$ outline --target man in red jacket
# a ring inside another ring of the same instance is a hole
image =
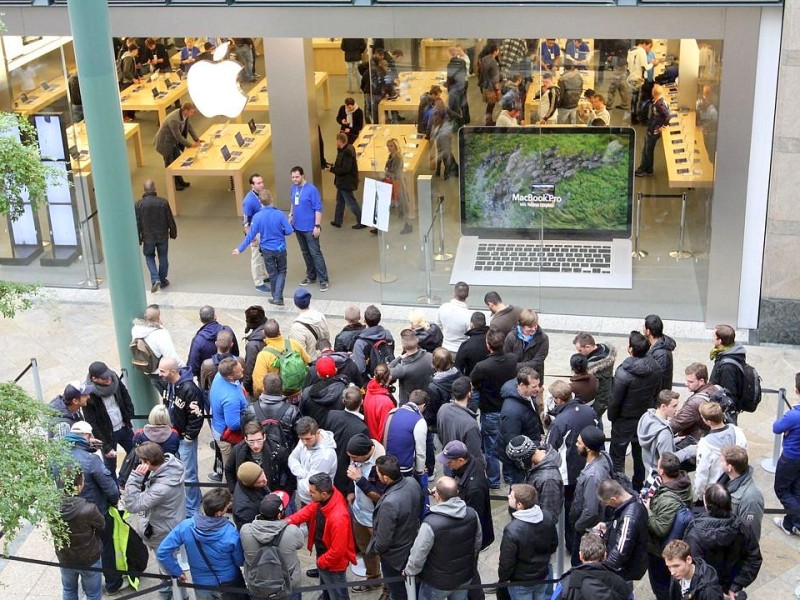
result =
[[[296,525],[308,523],[308,550],[315,546],[321,585],[340,583],[346,583],[346,570],[349,563],[356,564],[355,547],[351,519],[344,496],[334,487],[331,477],[326,473],[319,473],[309,477],[309,491],[312,502],[287,518],[287,523]],[[341,587],[323,591],[324,600],[349,600],[348,587]]]

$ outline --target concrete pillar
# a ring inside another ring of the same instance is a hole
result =
[[[318,189],[322,189],[318,126],[319,122],[314,77],[312,42],[311,38],[264,38],[265,65],[269,91],[270,115],[275,182],[276,204],[281,209],[289,209],[290,169],[297,164],[304,169],[307,180],[313,182]],[[335,153],[335,146],[326,149],[331,161]]]
[[[132,367],[129,347],[132,318],[142,315],[146,302],[142,276],[134,208],[114,59],[111,41],[108,4],[106,0],[68,0],[69,15],[80,82],[88,139],[92,155],[92,166],[101,235],[103,242],[116,338],[121,364],[129,373],[128,386],[138,414],[147,414],[155,399],[155,389],[141,373]]]

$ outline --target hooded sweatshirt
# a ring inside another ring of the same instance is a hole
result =
[[[562,458],[559,452],[548,445],[545,456],[539,464],[534,464],[527,473],[526,482],[534,487],[538,494],[538,505],[550,514],[554,521],[558,520],[564,505],[564,482],[561,470]]]
[[[545,514],[537,504],[529,508],[513,511],[511,520],[504,528],[498,563],[498,581],[510,581],[531,584],[546,578],[548,571],[550,556],[558,548],[558,537],[554,519],[549,514]]]
[[[672,352],[676,347],[676,343],[674,339],[665,335],[656,339],[647,352],[654,358],[661,368],[662,373],[661,382],[661,389],[672,389],[673,377],[673,361]]]
[[[370,349],[375,342],[382,340],[390,341],[394,343],[391,333],[379,324],[364,329],[357,337],[353,345],[352,356],[362,376],[367,373],[366,359],[370,356]],[[372,368],[374,371],[374,364]]]
[[[167,330],[160,325],[157,325],[141,319],[134,319],[131,334],[133,339],[141,338],[145,340],[150,347],[154,355],[159,358],[166,357],[174,358],[177,362],[179,367],[186,366],[177,353],[171,336]]]
[[[327,414],[333,410],[344,410],[342,396],[349,383],[346,377],[335,375],[328,378],[320,379],[315,383],[302,391],[299,405],[300,415],[313,417],[320,428],[327,428]]]
[[[391,374],[393,379],[399,382],[399,402],[401,406],[408,401],[411,392],[415,390],[426,390],[433,376],[432,355],[427,351],[420,348],[414,354],[396,357],[389,365]]]
[[[278,521],[263,520],[259,516],[257,519],[242,526],[240,534],[245,560],[245,581],[250,581],[249,572],[257,566],[256,562],[258,551],[266,545],[273,545],[275,539],[283,531],[278,548],[290,578],[292,589],[300,588],[301,579],[301,568],[297,553],[304,545],[304,537],[302,532],[297,526],[287,524],[284,520]]]
[[[65,403],[63,396],[59,395],[49,403],[50,408],[56,412],[58,416],[54,420],[52,436],[56,438],[61,438],[65,435],[70,432],[71,426],[75,423],[83,420],[83,416],[80,410],[73,412],[68,409]]]
[[[202,362],[211,357],[217,352],[215,341],[219,332],[223,330],[228,330],[233,334],[231,328],[214,321],[203,325],[197,332],[192,340],[188,360],[188,365],[194,376],[199,378]],[[233,345],[231,351],[234,356],[239,356],[239,349],[235,334],[233,337]]]
[[[642,451],[642,456],[648,480],[652,479],[653,472],[657,469],[658,461],[661,455],[667,452],[674,452],[675,448],[673,434],[668,421],[662,418],[655,408],[651,408],[640,418],[637,429],[637,435]]]
[[[198,584],[215,586],[222,582],[233,581],[245,560],[239,536],[233,524],[225,516],[207,516],[197,512],[193,518],[182,520],[167,536],[158,548],[156,556],[167,572],[174,577],[180,577],[183,572],[174,554],[181,545],[185,546],[193,582]],[[211,571],[197,548],[201,545],[213,571]]]
[[[385,426],[389,412],[397,406],[388,389],[384,387],[375,379],[371,379],[367,385],[363,405],[363,411],[365,419],[371,438],[382,441],[384,437]]]
[[[297,491],[300,498],[305,505],[311,502],[308,478],[317,473],[326,473],[333,479],[336,474],[337,466],[336,443],[332,432],[320,428],[318,432],[322,439],[309,449],[300,440],[288,459],[289,468],[296,477],[298,486]]]
[[[723,472],[720,462],[721,449],[730,445],[738,445],[746,449],[747,445],[745,434],[738,426],[728,424],[717,430],[712,429],[698,442],[696,458],[697,469],[695,475],[695,499],[702,502],[704,492],[709,485],[718,481]]]
[[[650,501],[648,511],[648,551],[656,556],[660,556],[664,540],[667,536],[674,524],[675,518],[681,506],[687,506],[691,504],[693,496],[691,480],[685,472],[681,471],[675,480],[664,481],[656,490]]]
[[[124,493],[125,508],[132,513],[143,513],[143,519],[139,519],[137,530],[146,545],[155,549],[172,529],[185,519],[184,466],[174,455],[166,454],[164,463],[154,471],[150,472],[147,480],[134,470],[129,477]],[[149,525],[152,529],[152,534],[148,537],[145,532]]]
[[[142,429],[137,430],[133,437],[133,443],[135,446],[148,441],[158,444],[165,453],[177,454],[179,450],[180,438],[177,432],[168,425],[155,425],[147,423]]]

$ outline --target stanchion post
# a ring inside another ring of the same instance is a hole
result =
[[[38,364],[37,358],[32,358],[30,361],[33,381],[34,387],[34,392],[36,397],[40,402],[44,402],[44,400]]]
[[[632,257],[639,259],[644,258],[648,256],[648,252],[639,248],[640,240],[641,220],[642,200],[643,194],[639,191],[636,198],[636,222],[634,236],[634,247],[632,253]]]
[[[432,243],[430,230],[423,237],[423,252],[425,283],[425,295],[418,298],[419,303],[434,305],[439,305],[442,299],[432,294],[432,266],[431,247]]]
[[[774,437],[773,452],[772,457],[762,460],[761,467],[766,471],[775,474],[777,465],[781,453],[783,436],[776,433]],[[776,413],[776,421],[782,417],[784,412],[786,401],[786,389],[781,387],[778,391],[778,399]]]
[[[439,252],[432,257],[436,261],[448,261],[453,258],[453,254],[445,251],[445,237],[444,214],[444,207],[443,209],[444,198],[443,194],[438,196],[437,216],[439,223],[439,228],[440,232],[439,239]]]
[[[553,579],[560,579],[563,573],[563,568],[565,552],[565,512],[563,509],[559,515],[559,519],[557,525],[557,531],[559,542],[556,552],[556,563],[553,572]]]
[[[684,250],[686,220],[687,198],[687,194],[684,192],[681,196],[681,212],[680,223],[679,242],[678,249],[669,253],[669,256],[679,260],[693,257],[693,253]]]

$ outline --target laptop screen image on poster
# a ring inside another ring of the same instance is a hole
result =
[[[618,127],[576,127],[529,128],[465,127],[459,131],[460,157],[461,236],[450,282],[505,286],[632,288],[631,226],[635,137],[633,129]]]

